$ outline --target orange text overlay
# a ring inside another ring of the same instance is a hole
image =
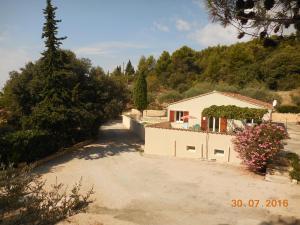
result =
[[[231,200],[231,206],[234,208],[242,208],[246,207],[253,208],[260,208],[267,207],[265,208],[278,207],[288,207],[288,200],[284,199],[283,200],[277,199],[258,200],[256,199],[243,200],[239,199],[235,199]]]

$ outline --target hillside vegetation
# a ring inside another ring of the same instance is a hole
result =
[[[300,86],[300,41],[294,36],[280,40],[277,46],[265,48],[258,39],[249,42],[236,44],[229,46],[224,46],[210,47],[201,51],[197,51],[185,46],[177,50],[171,55],[167,52],[163,52],[155,64],[156,77],[151,73],[151,81],[158,79],[163,86],[175,89],[181,92],[186,90],[191,86],[198,82],[205,81],[216,83],[222,82],[242,88],[260,83],[272,90],[290,90]]]
[[[265,47],[258,38],[248,42],[239,43],[229,46],[222,46],[210,47],[200,51],[193,50],[185,45],[171,54],[165,51],[159,56],[157,60],[152,56],[141,58],[136,73],[144,73],[147,79],[148,93],[148,101],[152,107],[159,102],[160,103],[175,101],[182,98],[194,96],[208,91],[215,90],[236,92],[242,94],[269,102],[275,99],[281,101],[280,96],[275,92],[295,90],[300,87],[300,40],[295,36],[291,35],[290,37],[285,37],[277,38],[277,46]]]

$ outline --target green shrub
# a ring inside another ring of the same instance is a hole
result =
[[[237,86],[230,85],[226,83],[220,83],[216,85],[214,89],[218,91],[224,92],[228,92],[237,93],[239,92],[239,88],[235,87]]]
[[[23,162],[32,162],[48,155],[56,151],[58,147],[54,138],[45,131],[37,130],[27,130],[23,131],[18,131],[8,134],[1,139],[1,143],[4,148],[4,152],[2,148],[2,160],[7,163],[8,162],[12,162],[16,163]]]
[[[188,98],[203,94],[207,92],[207,91],[202,90],[197,88],[198,87],[193,87],[191,88],[185,92],[183,94],[185,98]]]
[[[291,97],[292,101],[295,105],[300,106],[300,96],[298,95],[299,96],[295,95],[291,95]]]
[[[161,103],[169,103],[177,101],[182,99],[184,97],[178,92],[173,90],[171,91],[170,91],[161,95],[158,97],[158,101]]]
[[[299,156],[295,153],[288,153],[286,156],[289,160],[291,164],[292,168],[292,171],[290,171],[290,176],[292,179],[296,179],[296,180],[300,181],[300,161]]]
[[[0,223],[4,225],[13,225],[17,224],[28,225],[45,225],[54,224],[68,217],[83,211],[85,210],[88,204],[92,202],[90,198],[93,193],[94,193],[92,187],[84,194],[81,193],[81,180],[73,185],[69,191],[67,189],[62,183],[56,183],[45,189],[45,181],[41,180],[39,176],[33,173],[31,167],[27,166],[16,168],[11,164],[6,167],[0,165]]]
[[[281,97],[277,94],[271,91],[264,88],[260,88],[250,87],[249,88],[245,88],[240,90],[239,93],[246,96],[256,99],[266,102],[271,103],[276,99],[279,105],[282,100]]]
[[[193,97],[199,95],[209,92],[214,90],[214,85],[210,83],[206,82],[202,82],[200,83],[199,83],[189,89],[183,93],[185,99],[186,98]]]
[[[239,89],[238,87],[224,83],[219,83],[215,84],[206,82],[201,82],[192,87],[188,90],[183,93],[185,99],[186,98],[193,97],[199,95],[210,92],[214,90],[216,90],[222,92],[227,92],[238,93],[252,98],[271,103],[276,99],[280,105],[281,100],[282,101],[280,96],[274,92],[273,92],[258,84],[257,83],[258,87],[247,87],[243,89]]]
[[[280,106],[279,106],[276,108],[278,112],[283,113],[300,113],[300,108],[299,106],[289,105],[282,105]]]

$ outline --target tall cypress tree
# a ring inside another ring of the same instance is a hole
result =
[[[141,111],[147,108],[148,103],[147,96],[147,83],[145,75],[143,72],[139,72],[134,85],[134,89],[133,96],[134,104],[137,109]]]
[[[44,23],[42,36],[45,40],[45,44],[46,50],[42,53],[43,57],[44,67],[45,71],[48,73],[48,77],[52,75],[54,71],[58,70],[61,66],[61,64],[59,58],[59,53],[58,49],[62,43],[61,41],[67,38],[65,37],[57,37],[58,29],[57,23],[61,22],[61,20],[56,20],[55,12],[58,8],[53,6],[51,0],[47,0],[47,5],[43,12],[46,22]]]

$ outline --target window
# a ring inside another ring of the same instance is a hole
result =
[[[214,118],[213,117],[209,117],[209,131],[213,131],[214,129]]]
[[[208,125],[209,131],[216,132],[220,132],[220,118],[216,117],[209,117],[208,120]]]
[[[213,131],[217,132],[220,132],[220,118],[216,117],[215,120],[215,130]]]
[[[224,150],[216,149],[214,149],[214,155],[217,156],[224,156]]]
[[[246,119],[246,124],[253,124],[254,122],[254,120],[252,119]]]
[[[195,151],[195,149],[196,151],[195,146],[186,146],[187,151]]]
[[[183,120],[181,119],[184,115],[184,112],[182,111],[176,111],[176,122],[183,122]]]

